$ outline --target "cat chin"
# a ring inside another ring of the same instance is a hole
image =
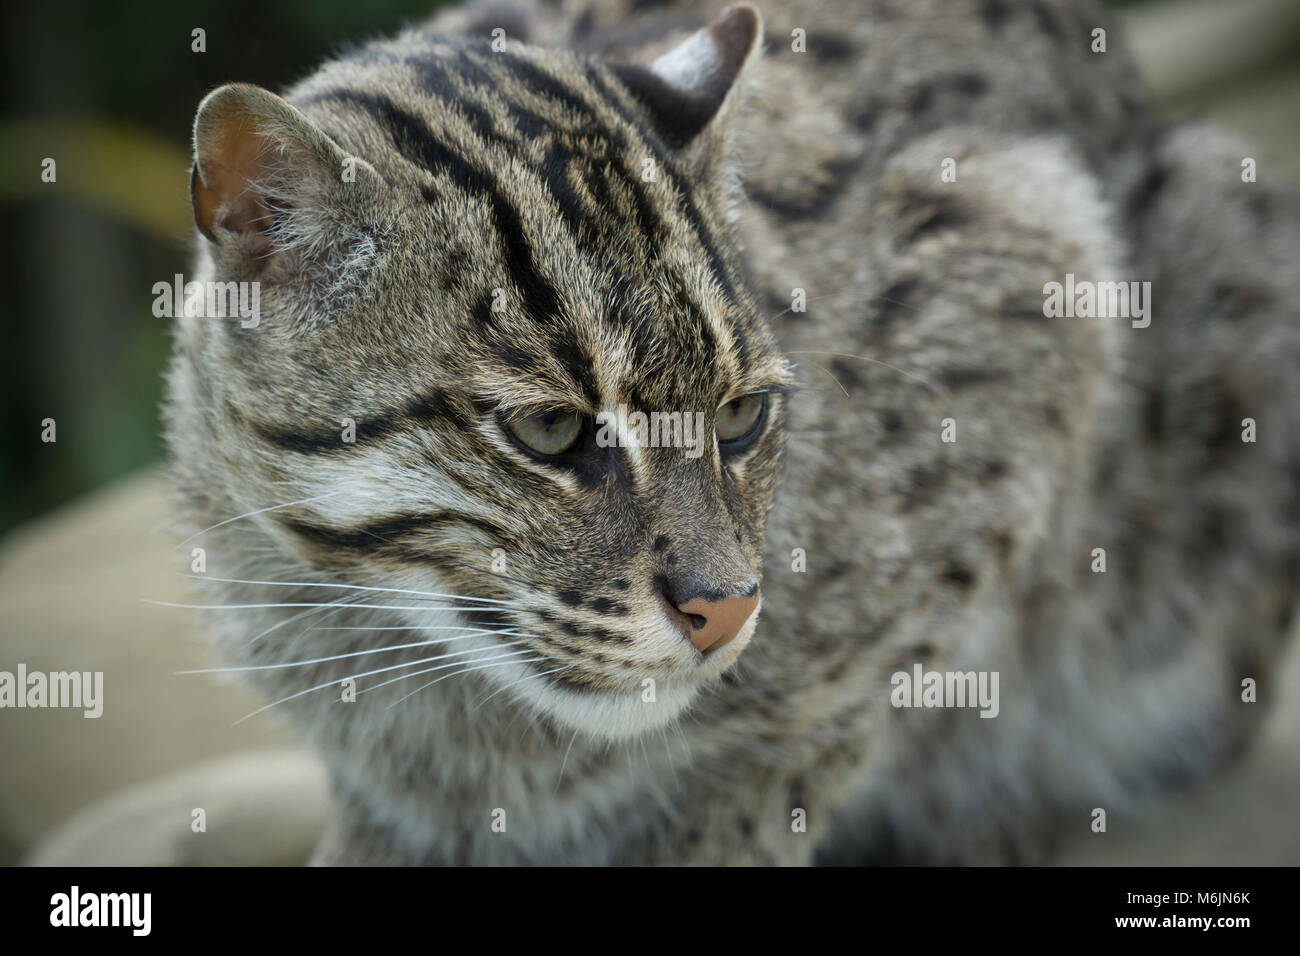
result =
[[[677,719],[695,700],[704,685],[695,683],[669,687],[659,686],[653,702],[646,701],[640,690],[617,692],[609,691],[575,692],[553,687],[532,702],[562,728],[579,732],[591,738],[613,742],[631,739],[667,726]]]
[[[716,682],[735,662],[753,634],[757,619],[756,613],[735,640],[708,658],[690,680],[657,681],[652,694],[647,686],[623,691],[571,691],[555,684],[540,690],[529,689],[528,697],[530,703],[560,726],[595,739],[613,742],[623,741],[658,731],[674,722],[687,710],[705,688]]]

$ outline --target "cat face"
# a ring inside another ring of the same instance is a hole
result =
[[[791,374],[748,292],[726,212],[726,129],[741,77],[755,58],[761,29],[752,8],[738,7],[645,70],[512,48],[444,44],[411,34],[328,67],[284,100],[254,87],[223,87],[203,102],[196,123],[195,209],[216,279],[260,282],[263,315],[255,327],[190,323],[182,339],[203,358],[217,432],[230,448],[222,463],[272,508],[262,524],[291,561],[359,585],[457,597],[395,610],[415,627],[464,627],[458,648],[480,663],[485,678],[572,728],[616,738],[666,723],[738,658],[758,618],[764,518],[774,495]]]

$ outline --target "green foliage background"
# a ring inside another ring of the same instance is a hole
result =
[[[396,30],[435,11],[439,0],[280,0],[270,3],[226,0],[57,2],[4,5],[4,82],[0,121],[0,261],[4,263],[4,294],[0,296],[0,390],[0,532],[159,457],[158,412],[169,322],[152,316],[152,285],[188,269],[192,228],[188,200],[188,137],[194,109],[205,91],[232,79],[281,88],[347,45]],[[47,417],[57,420],[57,443],[40,442],[40,422]],[[48,156],[57,161],[57,182],[41,182],[41,161]],[[206,29],[206,53],[191,52],[191,30]]]

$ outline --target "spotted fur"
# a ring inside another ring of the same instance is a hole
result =
[[[190,317],[179,324],[166,423],[184,515],[207,552],[207,604],[296,606],[212,610],[209,625],[224,653],[316,746],[331,769],[337,807],[319,862],[1008,862],[1040,859],[1067,833],[1086,833],[1095,806],[1121,814],[1174,782],[1201,776],[1246,740],[1256,705],[1241,703],[1242,678],[1261,682],[1294,618],[1300,535],[1296,297],[1299,236],[1291,201],[1269,185],[1239,183],[1240,146],[1213,130],[1162,128],[1144,104],[1112,23],[1092,3],[919,0],[772,5],[756,43],[715,4],[568,1],[471,5],[331,62],[280,98],[248,88],[223,88],[203,103],[196,125],[196,197],[217,172],[207,146],[234,110],[265,138],[261,178],[249,185],[266,229],[214,228],[200,242],[200,277],[263,282],[259,327]],[[588,434],[565,461],[541,461],[509,438],[511,417],[547,409],[707,412],[755,391],[769,396],[761,437],[740,455],[597,446]],[[662,610],[665,588],[727,594],[761,581],[761,615],[721,651],[704,657],[676,633]],[[889,676],[920,662],[930,669],[999,671],[1001,714],[892,709]],[[1043,284],[1067,274],[1155,283],[1155,321],[1043,318]],[[1109,27],[1111,53],[1088,51],[1096,25]],[[1242,417],[1259,421],[1259,442],[1239,441]],[[338,683],[353,676],[362,695],[343,703]],[[1110,555],[1105,575],[1089,569],[1095,547]],[[957,182],[940,181],[942,159],[956,159]]]

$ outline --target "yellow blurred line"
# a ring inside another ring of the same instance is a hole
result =
[[[193,229],[188,190],[190,157],[187,152],[170,142],[128,125],[102,120],[65,118],[54,120],[0,119],[0,202],[32,201],[62,193],[100,208],[162,238],[183,238]],[[48,157],[56,161],[56,182],[42,181],[43,161]]]

